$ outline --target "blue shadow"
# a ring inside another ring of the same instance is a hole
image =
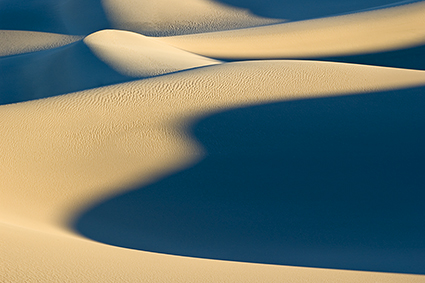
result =
[[[9,30],[21,30],[47,32],[78,35],[86,35],[102,29],[111,28],[100,0],[69,0],[65,1],[51,0],[2,0],[0,3],[0,29]]]
[[[207,151],[205,158],[194,166],[166,177],[156,182],[110,198],[89,208],[76,218],[73,224],[74,229],[88,238],[111,245],[152,252],[212,259],[286,265],[357,270],[425,274],[425,87],[357,95],[283,102],[229,110],[206,117],[194,123],[191,132]]]
[[[0,105],[21,102],[60,95],[114,84],[126,82],[137,79],[119,73],[100,60],[82,41],[79,41],[65,46],[52,49],[16,55],[7,56],[0,58],[0,97]]]
[[[220,0],[219,2],[229,5],[249,10],[253,14],[263,17],[285,19],[291,21],[297,21],[325,17],[371,9],[382,6],[391,5],[402,1],[394,0],[358,0],[354,1],[328,0],[315,1],[311,0],[300,0],[296,1],[280,0]],[[419,2],[417,1],[404,1],[407,2]]]
[[[392,67],[425,70],[425,45],[420,45],[407,48],[395,50],[372,53],[350,55],[344,56],[323,57],[309,58],[306,59],[313,59],[323,61],[341,62],[348,63],[362,64],[379,66]]]
[[[304,60],[325,61],[345,63],[359,64],[376,66],[400,68],[423,70],[425,70],[425,45],[418,45],[394,50],[373,52],[368,53],[343,55],[315,57],[306,56],[290,57],[291,58],[283,57],[279,57],[269,58],[267,59],[280,60]],[[215,57],[215,59],[221,60],[227,62],[257,60],[265,60],[262,58],[253,58],[242,60],[238,58],[225,58]]]

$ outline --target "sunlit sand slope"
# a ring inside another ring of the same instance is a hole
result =
[[[0,106],[0,130],[2,134],[0,173],[2,188],[0,200],[1,246],[0,278],[5,282],[24,281],[34,282],[52,280],[69,282],[88,281],[116,282],[117,280],[170,282],[206,281],[211,282],[224,281],[279,282],[290,279],[295,282],[311,281],[318,282],[340,281],[423,282],[423,276],[399,275],[269,266],[183,258],[122,249],[85,240],[71,231],[69,225],[80,211],[112,195],[126,191],[133,185],[147,184],[196,162],[203,156],[204,151],[187,133],[188,127],[195,119],[216,111],[247,105],[302,98],[342,95],[425,85],[425,72],[419,71],[345,64],[302,61],[261,61],[222,64],[136,81],[36,101]]]
[[[359,54],[397,49],[419,45],[425,43],[425,2],[421,2],[341,16],[272,25],[236,30],[180,36],[161,38],[162,41],[195,53],[211,57],[229,59],[316,57]]]
[[[9,283],[20,282],[153,282],[167,283],[172,282],[277,282],[315,282],[319,283],[336,282],[344,282],[348,283],[367,282],[397,283],[401,282],[424,283],[423,276],[401,274],[349,271],[253,264],[198,259],[183,257],[177,257],[118,248],[70,236],[38,231],[16,226],[0,224],[1,249],[0,258],[2,264],[0,268],[0,281]]]
[[[90,35],[83,40],[93,52],[104,62],[109,66],[118,72],[133,77],[145,77],[158,75],[202,66],[221,63],[219,61],[193,54],[158,41],[154,38],[150,38],[136,33],[124,31],[112,30],[103,30]]]

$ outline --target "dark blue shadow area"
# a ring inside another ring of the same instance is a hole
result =
[[[34,52],[26,54],[3,57],[0,60],[0,105],[19,102],[48,97],[104,86],[134,80],[135,78],[123,75],[117,72],[96,57],[88,47],[81,41],[49,50]]]
[[[207,154],[203,160],[192,167],[164,178],[154,183],[111,198],[84,211],[73,223],[74,228],[83,235],[97,241],[121,247],[177,255],[236,261],[343,269],[425,274],[425,87],[411,89],[358,95],[283,102],[236,109],[208,116],[195,123],[192,129],[193,136],[205,147]]]
[[[102,29],[110,28],[110,26],[100,0],[68,0],[64,1],[52,0],[0,0],[0,29],[11,30],[19,30],[36,31],[80,35],[86,35]]]
[[[292,21],[296,21],[331,16],[364,10],[400,2],[396,0],[358,0],[354,1],[340,0],[322,0],[318,1],[310,0],[299,0],[295,1],[283,0],[219,0],[219,2],[236,7],[247,9],[254,14],[264,17],[286,19]],[[403,1],[406,2],[419,2],[417,1]]]
[[[323,61],[327,61],[340,62],[362,64],[381,66],[425,70],[425,45],[421,45],[408,48],[396,50],[381,52],[365,54],[361,54],[344,56],[324,57],[320,58],[309,58],[311,59],[315,59]]]
[[[268,58],[268,59],[281,60],[292,60],[296,59],[326,61],[359,64],[401,68],[425,70],[425,45],[420,45],[401,49],[371,53],[357,54],[339,56],[317,57],[293,57],[289,58],[285,57]],[[244,60],[240,60],[239,58],[225,58],[215,57],[215,59],[221,60],[226,62],[256,60],[264,60],[261,58],[252,58]]]

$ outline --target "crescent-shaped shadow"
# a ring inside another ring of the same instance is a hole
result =
[[[338,62],[350,63],[379,66],[390,67],[413,69],[421,70],[425,70],[425,43],[420,45],[385,51],[368,53],[362,54],[357,54],[341,56],[320,57],[316,57],[306,58],[312,60],[316,60]]]
[[[203,160],[192,167],[164,178],[150,185],[139,187],[90,207],[79,215],[73,224],[75,229],[84,236],[103,243],[133,249],[178,255],[214,259],[285,265],[389,272],[425,274],[425,87],[358,95],[290,101],[236,109],[214,114],[198,121],[193,125],[192,134],[205,147],[207,154]]]

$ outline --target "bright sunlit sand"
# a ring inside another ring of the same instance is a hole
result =
[[[425,282],[425,213],[422,203],[424,198],[425,124],[425,55],[420,51],[425,42],[425,6],[423,1],[348,1],[320,4],[307,0],[295,5],[277,1],[231,1],[193,0],[182,3],[170,0],[153,1],[77,0],[59,2],[48,0],[28,2],[11,0],[0,2],[0,272],[0,282]],[[346,56],[361,56],[366,63],[353,64]]]

